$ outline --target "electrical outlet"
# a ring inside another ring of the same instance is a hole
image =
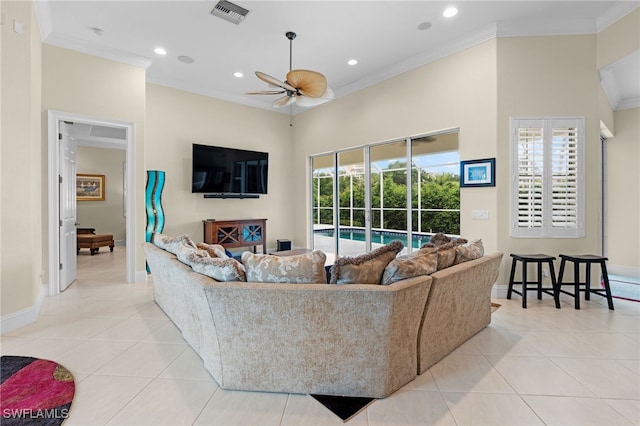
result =
[[[549,277],[549,272],[548,270],[543,268],[542,273],[543,277]]]
[[[472,210],[472,219],[475,220],[488,220],[489,216],[489,212],[486,210]]]

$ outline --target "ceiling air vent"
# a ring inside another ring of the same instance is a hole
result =
[[[224,0],[220,0],[211,12],[211,14],[229,22],[236,24],[236,25],[241,23],[249,12],[249,10],[228,1]]]

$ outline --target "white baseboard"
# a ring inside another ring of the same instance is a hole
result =
[[[508,285],[499,285],[497,284],[492,287],[491,297],[495,299],[506,299],[508,290]]]
[[[640,277],[640,267],[620,265],[617,265],[608,263],[607,266],[608,274],[611,274],[632,277]]]
[[[32,306],[10,314],[0,317],[0,334],[5,334],[33,323],[37,321],[43,300],[46,292],[48,292],[48,285],[43,285],[40,290],[40,292],[36,298],[35,302]]]
[[[140,271],[136,271],[135,274],[135,282],[138,283],[145,283],[147,280],[147,274],[146,270],[142,270]]]

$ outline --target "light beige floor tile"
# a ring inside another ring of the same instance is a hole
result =
[[[452,355],[448,356],[430,368],[432,374],[438,387],[441,391],[452,392],[480,392],[503,393],[515,393],[512,387],[503,379],[495,368],[487,361],[483,355]]]
[[[368,419],[370,426],[419,425],[456,425],[455,421],[447,405],[442,396],[439,392],[399,390],[385,399],[377,400],[367,408]]]
[[[40,338],[35,338],[13,349],[3,352],[3,355],[12,355],[27,356],[52,360],[62,353],[67,351],[83,343],[85,340],[77,339],[70,339],[62,338],[58,339]]]
[[[636,374],[640,375],[640,360],[616,360],[617,363],[624,366],[625,367]]]
[[[9,354],[13,349],[18,347],[32,340],[32,337],[22,337],[14,336],[4,335],[0,337],[0,351],[2,355]]]
[[[551,360],[581,383],[597,396],[604,398],[640,399],[640,376],[631,372],[625,367],[621,365],[614,360],[596,359],[582,359],[552,358]]]
[[[523,339],[531,331],[514,331],[506,329],[493,327],[489,326],[474,336],[470,340],[479,350],[483,354],[510,355],[541,355],[541,352]]]
[[[622,415],[634,425],[640,425],[640,400],[607,399],[604,399],[604,401]]]
[[[556,425],[568,426],[566,425],[596,426],[630,425],[631,423],[602,400],[594,398],[560,397],[540,396],[527,395],[522,397],[542,420],[545,424],[551,426]]]
[[[288,394],[276,393],[229,391],[218,388],[194,424],[203,425],[247,426],[252,425],[260,426],[279,425],[284,413],[288,398]]]
[[[574,333],[550,331],[531,331],[522,339],[527,343],[545,355],[549,356],[570,357],[601,357],[605,354],[599,348],[579,339],[575,337]]]
[[[215,391],[217,387],[213,382],[161,379],[155,379],[129,402],[108,424],[113,425],[188,425],[193,424]]]
[[[187,347],[167,368],[158,375],[159,378],[178,379],[213,381],[213,379],[205,368],[201,359],[192,348]]]
[[[104,318],[85,317],[70,319],[60,318],[52,319],[51,322],[39,322],[32,327],[27,327],[26,335],[33,337],[60,338],[83,339],[89,339],[107,329],[122,321],[122,319],[114,318]]]
[[[600,332],[596,333],[574,333],[573,338],[597,348],[598,353],[602,354],[602,358],[615,359],[631,359],[640,360],[640,346],[639,342],[622,333],[607,333]]]
[[[56,361],[63,365],[74,374],[91,374],[125,351],[135,343],[128,341],[98,341],[88,340],[57,356]]]
[[[310,426],[321,426],[340,425],[344,424],[341,419],[309,395],[290,394],[287,403],[281,422],[281,426],[297,426],[301,425]],[[367,414],[365,409],[346,423],[350,426],[367,426]],[[371,403],[374,405],[382,400],[376,400]]]
[[[537,416],[518,395],[491,394],[479,393],[450,393],[444,392],[443,396],[455,420],[458,425],[542,425],[543,423]]]
[[[138,342],[96,371],[96,374],[111,375],[142,377],[155,377],[164,370],[187,348],[187,344],[174,344],[147,342]]]
[[[557,396],[571,396],[592,397],[595,395],[576,380],[547,358],[542,357],[510,356],[501,357],[492,355],[486,355],[489,360],[495,367],[502,377],[520,394],[550,395]]]
[[[68,425],[104,425],[113,417],[133,398],[146,386],[153,380],[149,378],[144,378],[109,376],[91,375],[80,381],[76,380],[76,393],[71,407],[70,416],[63,424]]]
[[[180,331],[173,323],[169,321],[169,322],[160,327],[148,335],[142,338],[141,341],[146,342],[171,343],[182,344],[186,343],[182,336]]]
[[[412,381],[405,385],[402,389],[407,390],[422,390],[437,391],[439,390],[434,378],[430,370],[428,370],[423,373],[419,375]]]
[[[170,321],[167,319],[129,318],[100,333],[92,338],[95,340],[133,340],[138,341],[164,325]]]
[[[150,303],[137,311],[134,316],[135,317],[154,319],[167,319],[168,317],[160,307],[154,302]]]

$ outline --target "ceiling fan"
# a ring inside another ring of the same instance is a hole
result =
[[[284,94],[284,96],[277,99],[273,102],[273,107],[283,107],[295,103],[302,107],[313,107],[332,100],[335,98],[334,92],[328,87],[326,77],[322,74],[315,71],[300,69],[292,70],[292,42],[296,37],[296,33],[288,31],[285,35],[290,42],[290,71],[287,73],[285,81],[281,81],[269,75],[259,71],[254,72],[257,77],[271,86],[279,88],[278,90],[270,90],[247,92],[247,94],[267,95]]]

